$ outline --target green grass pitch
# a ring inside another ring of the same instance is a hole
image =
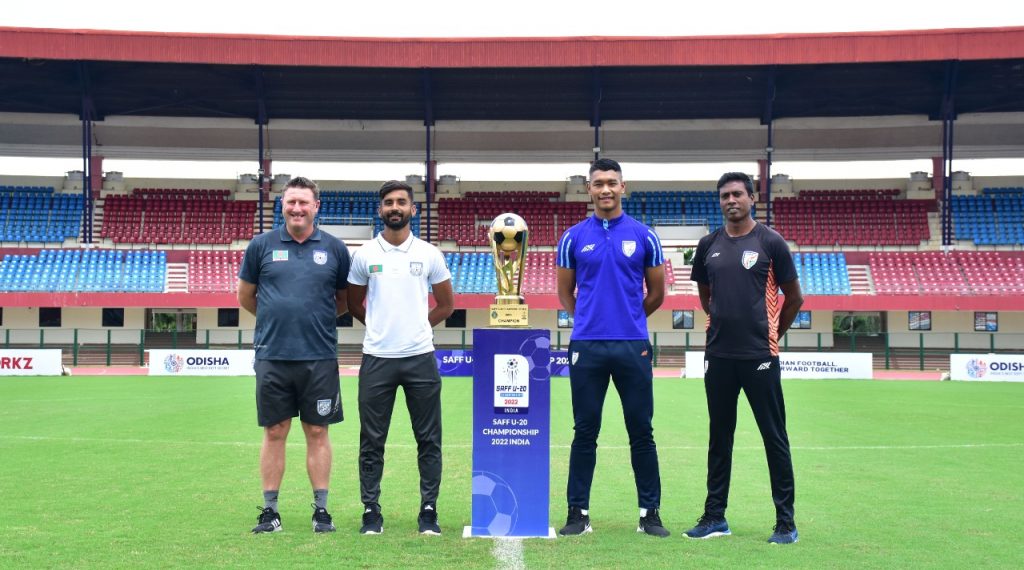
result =
[[[420,537],[416,532],[418,492],[414,445],[402,399],[397,402],[383,483],[384,535],[358,535],[360,511],[357,472],[358,429],[355,379],[342,380],[346,421],[331,430],[334,458],[329,508],[339,531],[330,535],[314,535],[309,527],[311,494],[304,466],[304,443],[297,423],[292,430],[280,505],[285,532],[251,536],[261,500],[257,463],[261,430],[256,426],[252,378],[78,377],[64,378],[0,378],[0,564],[1,568],[249,568],[372,567],[491,568],[508,566],[510,555],[527,568],[728,568],[761,567],[818,568],[1022,567],[1024,558],[1020,537],[1024,522],[1024,384],[837,381],[786,381],[787,410],[796,472],[798,545],[780,547],[766,544],[774,519],[763,450],[752,418],[742,397],[728,517],[734,536],[695,542],[680,536],[697,518],[703,505],[707,422],[702,383],[693,380],[655,379],[655,434],[659,449],[663,488],[662,517],[674,536],[663,540],[636,534],[637,507],[618,397],[609,391],[591,507],[594,534],[554,540],[529,539],[519,544],[460,537],[470,515],[471,431],[471,380],[451,377],[444,381],[444,477],[439,505],[443,537]],[[552,379],[551,525],[558,529],[565,520],[564,491],[572,422],[567,379]]]

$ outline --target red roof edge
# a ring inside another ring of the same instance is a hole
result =
[[[382,38],[318,37],[20,28],[0,27],[0,57],[41,59],[206,64],[406,68],[656,66],[781,65],[1024,58],[1024,27],[728,36],[665,37],[454,38]]]

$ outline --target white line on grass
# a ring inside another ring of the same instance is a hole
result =
[[[496,563],[496,569],[501,570],[523,570],[526,568],[523,556],[523,543],[522,539],[510,538],[496,538],[492,550],[492,555],[495,559]]]
[[[97,438],[75,437],[35,436],[0,434],[0,440],[45,441],[88,443],[151,444],[178,445],[197,445],[252,447],[260,447],[262,442],[258,439],[248,442],[226,441],[200,441],[118,438]],[[951,449],[992,448],[1009,448],[1024,447],[1024,442],[1005,443],[924,444],[892,445],[824,446],[791,446],[792,450],[807,451],[879,450]],[[660,450],[706,450],[707,446],[674,446],[658,445]],[[333,447],[346,448],[358,448],[358,443],[333,443]],[[599,448],[606,450],[628,450],[630,446],[616,446],[606,445]],[[763,450],[763,446],[736,446],[733,450]],[[389,443],[388,447],[416,448],[416,444]],[[467,444],[443,444],[447,448],[472,448]],[[306,446],[304,442],[298,439],[287,444],[297,447]],[[570,449],[569,445],[552,445],[551,449]]]

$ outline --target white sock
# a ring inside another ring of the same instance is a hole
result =
[[[648,509],[644,508],[640,508],[640,517],[642,518],[647,516]]]
[[[589,515],[589,510],[587,509],[581,509],[581,514],[586,516]]]

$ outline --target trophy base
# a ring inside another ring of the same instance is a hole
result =
[[[526,328],[529,327],[528,318],[528,306],[524,304],[504,304],[499,303],[490,305],[490,318],[489,323],[490,327]]]

